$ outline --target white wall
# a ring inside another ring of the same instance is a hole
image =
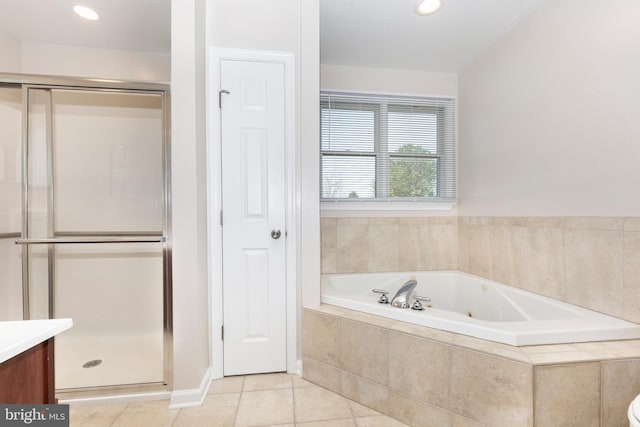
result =
[[[206,141],[203,121],[205,84],[203,77],[205,28],[204,0],[172,0],[172,56],[171,60],[172,130],[173,277],[174,379],[174,390],[194,390],[183,397],[178,391],[172,398],[172,404],[190,404],[199,397],[197,393],[209,367],[209,332],[206,236],[207,236],[206,205],[202,203],[205,196],[206,176],[203,152]]]
[[[300,30],[299,26],[300,0],[209,0],[208,23],[210,30],[208,34],[208,41],[211,46],[263,50],[291,51],[299,54],[300,46]]]
[[[92,48],[73,46],[23,42],[21,50],[21,72],[31,74],[40,74],[117,79],[130,80],[145,80],[163,82],[169,82],[171,75],[171,54]]]
[[[83,77],[168,82],[171,76],[171,55],[167,53],[158,53],[96,48],[40,43],[22,42],[0,29],[0,72],[54,75],[64,76]]]
[[[21,71],[21,50],[20,41],[15,38],[11,35],[0,29],[0,72],[17,73]]]
[[[319,121],[320,57],[320,23],[319,0],[301,0],[300,26],[300,50],[299,83],[300,109],[299,146],[297,172],[300,180],[298,185],[299,191],[298,207],[300,215],[298,226],[299,245],[298,250],[298,275],[301,292],[299,305],[310,306],[320,305],[320,240],[319,199],[319,151],[320,125]],[[298,327],[298,354],[301,354],[301,328]]]
[[[636,197],[640,173],[640,125],[638,103],[640,92],[640,4],[635,0],[562,0],[553,2],[523,22],[509,35],[460,72],[459,135],[459,211],[461,215],[527,215],[640,216],[640,198]]]
[[[458,90],[457,73],[442,73],[414,70],[371,68],[323,64],[321,68],[321,88],[384,93],[411,94],[427,96],[457,96]]]

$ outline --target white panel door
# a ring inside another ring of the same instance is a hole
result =
[[[284,64],[230,60],[221,60],[221,88],[226,91],[221,97],[222,159],[224,336],[224,375],[286,371],[286,337],[285,214],[286,204],[285,171]]]

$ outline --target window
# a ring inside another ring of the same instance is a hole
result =
[[[323,91],[320,98],[321,106],[321,201],[421,201],[454,203],[456,197],[454,119],[454,99],[408,97],[330,92]]]

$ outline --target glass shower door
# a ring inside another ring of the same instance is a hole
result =
[[[22,97],[21,87],[14,85],[0,85],[0,236],[0,321],[13,320],[22,320],[22,286],[21,249],[15,245],[14,240],[20,236],[22,220],[21,197],[21,157]]]
[[[28,87],[27,169],[25,192],[28,214],[21,241],[27,249],[26,260],[29,318],[73,318],[74,327],[56,338],[56,388],[60,391],[94,387],[110,387],[137,384],[162,384],[164,380],[164,323],[167,266],[165,237],[167,233],[163,93],[68,88]]]

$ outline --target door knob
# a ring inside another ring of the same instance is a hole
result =
[[[271,237],[274,239],[279,239],[281,236],[281,231],[278,229],[273,229],[271,232]]]

